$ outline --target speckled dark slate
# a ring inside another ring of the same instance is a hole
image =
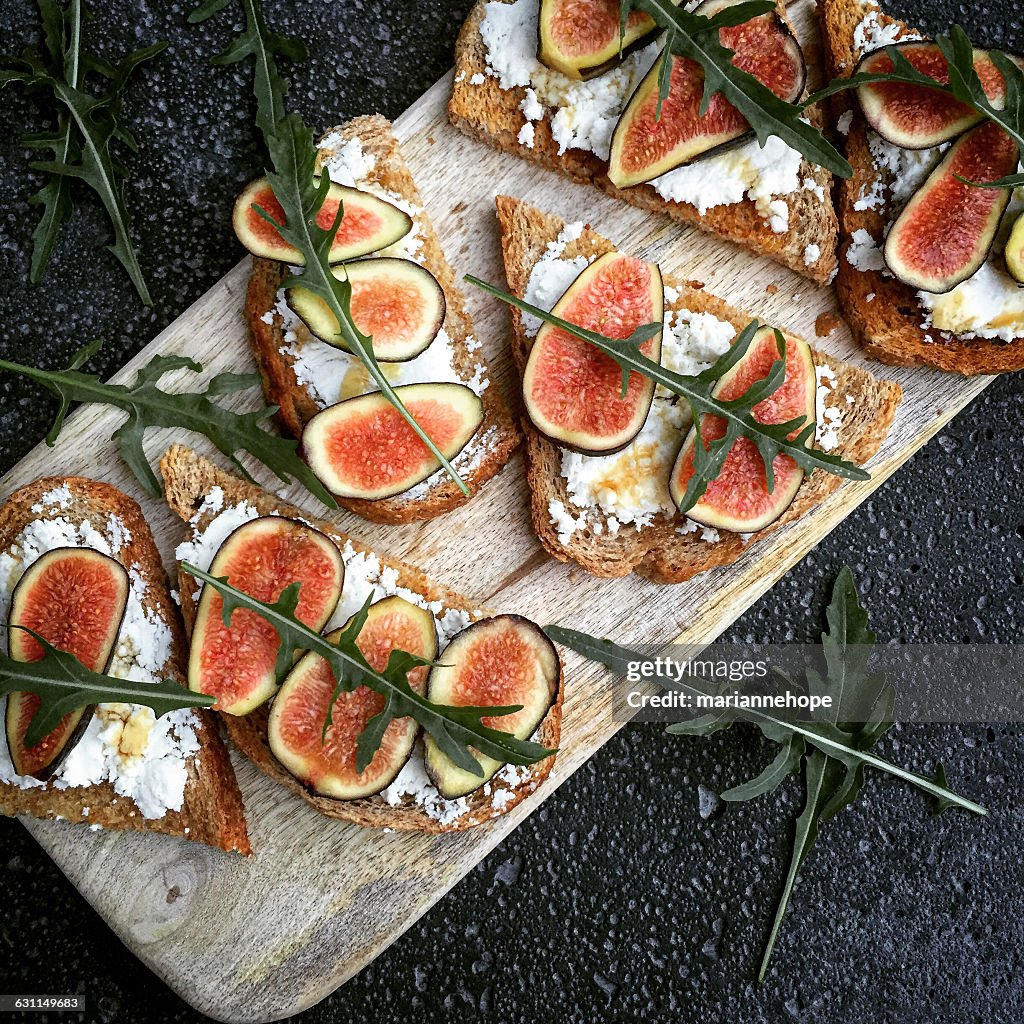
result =
[[[860,802],[827,827],[801,876],[768,981],[759,988],[752,979],[780,884],[800,798],[795,782],[774,798],[726,808],[712,794],[757,771],[770,752],[753,733],[740,730],[708,740],[669,739],[657,727],[627,728],[371,967],[301,1019],[306,1024],[407,1019],[517,1021],[626,1019],[831,1024],[953,1024],[1024,1021],[1024,889],[1020,864],[1024,819],[1018,775],[1024,744],[1021,726],[897,728],[883,746],[885,754],[920,772],[943,760],[952,782],[993,811],[984,823],[955,813],[932,819],[922,798],[872,777]],[[132,90],[126,110],[141,143],[127,194],[156,307],[144,310],[112,257],[101,251],[107,225],[91,198],[81,203],[42,289],[26,289],[28,239],[35,216],[26,203],[36,186],[17,138],[39,124],[39,111],[13,88],[0,103],[0,353],[54,367],[94,336],[109,339],[98,368],[112,372],[230,268],[241,254],[224,230],[236,190],[260,168],[247,69],[213,70],[205,59],[229,38],[225,16],[202,28],[186,27],[183,4],[96,0],[98,48],[111,56],[161,37],[172,43]],[[733,637],[810,638],[818,627],[824,587],[844,561],[853,565],[881,636],[934,641],[1018,641],[1024,616],[1024,503],[1022,497],[1024,398],[1019,375],[998,382],[734,626]],[[91,1021],[182,1022],[196,1016],[132,958],[18,824],[0,820],[0,992],[88,992]],[[314,125],[377,109],[395,117],[447,69],[457,28],[471,2],[266,2],[273,25],[313,40],[311,62],[293,73],[293,101]],[[981,4],[903,0],[891,8],[934,29],[965,22],[979,42],[1024,49],[1020,10],[1011,0]],[[52,409],[33,388],[0,380],[0,468],[7,468],[45,434]],[[26,0],[0,0],[0,50],[13,50],[38,30]]]

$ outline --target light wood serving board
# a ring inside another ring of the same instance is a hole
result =
[[[368,963],[429,908],[620,727],[611,719],[609,682],[596,667],[569,655],[562,749],[550,781],[509,815],[468,833],[435,837],[371,831],[324,819],[236,756],[255,855],[249,860],[157,836],[94,832],[64,823],[25,822],[29,830],[133,952],[197,1009],[222,1021],[275,1021],[316,1003]],[[335,517],[343,528],[383,551],[407,559],[484,606],[527,615],[543,624],[556,621],[627,643],[710,642],[989,383],[922,371],[894,371],[907,395],[889,440],[871,466],[872,481],[845,485],[817,510],[748,550],[738,564],[675,587],[659,587],[637,578],[603,582],[545,556],[530,530],[522,460],[518,455],[470,506],[433,522],[396,527],[372,525],[344,512]],[[628,252],[659,260],[666,271],[701,281],[729,302],[813,340],[816,316],[835,309],[833,293],[728,245],[632,208],[466,139],[446,122],[450,76],[440,81],[397,121],[396,130],[452,265],[495,282],[504,281],[493,202],[497,187],[571,221],[583,218]],[[182,525],[161,503],[144,496],[108,441],[120,414],[85,407],[70,417],[56,449],[37,448],[2,481],[0,498],[40,475],[85,474],[109,481],[140,499],[169,567]],[[203,296],[114,379],[125,380],[155,352],[186,354],[205,364],[207,374],[252,368],[241,310],[249,270],[245,260]],[[502,305],[471,289],[468,300],[498,384],[510,395],[514,374],[508,353],[509,315]],[[818,345],[843,358],[860,361],[845,326]],[[151,431],[146,447],[153,460],[175,439],[169,431]],[[166,377],[165,386],[194,387],[193,375]],[[294,489],[284,495],[322,513],[309,496]],[[813,5],[801,0],[790,13]]]

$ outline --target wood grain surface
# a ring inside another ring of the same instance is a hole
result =
[[[255,854],[250,861],[156,836],[94,833],[70,824],[26,822],[26,826],[132,951],[196,1008],[222,1021],[274,1021],[316,1003],[370,961],[446,892],[622,725],[611,718],[609,681],[595,667],[569,655],[562,750],[550,782],[511,814],[470,833],[435,837],[375,832],[324,819],[236,757]],[[750,549],[738,564],[675,587],[659,587],[636,578],[603,582],[545,556],[530,531],[522,463],[517,456],[470,506],[429,523],[378,527],[348,514],[336,515],[343,528],[382,550],[413,562],[485,606],[566,624],[627,643],[710,642],[989,383],[989,379],[966,380],[929,371],[884,371],[903,385],[906,397],[889,440],[871,467],[872,481],[845,485],[817,511]],[[504,283],[493,204],[496,186],[570,220],[584,218],[622,248],[707,285],[715,294],[814,341],[815,318],[835,309],[834,293],[718,241],[636,210],[470,141],[448,126],[444,109],[450,82],[446,76],[399,119],[395,127],[450,260],[459,271]],[[88,474],[115,484],[141,500],[169,567],[182,526],[160,502],[146,497],[125,469],[108,437],[121,416],[101,408],[84,408],[73,414],[56,449],[37,448],[2,481],[2,496],[41,474]],[[125,380],[153,353],[182,353],[203,362],[206,373],[253,368],[240,313],[248,271],[246,260],[213,287],[114,379]],[[475,291],[468,300],[499,387],[513,394],[508,313],[500,304]],[[845,326],[818,345],[854,362],[859,359]],[[154,463],[169,442],[188,439],[153,430],[146,445]],[[192,387],[196,379],[184,371],[166,379],[165,386]],[[322,514],[315,501],[295,489],[282,493]],[[587,807],[569,809],[585,823]]]

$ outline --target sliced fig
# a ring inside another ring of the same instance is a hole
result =
[[[573,79],[589,79],[610,70],[627,54],[649,42],[658,31],[656,24],[646,13],[635,10],[628,16],[624,36],[620,39],[620,0],[541,0],[538,27],[539,43],[538,58],[542,64]]]
[[[440,462],[393,405],[379,391],[342,401],[316,414],[304,428],[302,442],[305,456],[314,473],[335,496],[376,500],[394,496],[420,483],[440,468]],[[423,383],[400,386],[394,389],[411,415],[449,460],[454,459],[480,427],[485,414],[481,400],[468,386],[454,383]]]
[[[350,307],[354,322],[362,333],[372,338],[374,354],[380,362],[406,362],[423,352],[435,338],[444,320],[446,305],[444,293],[436,279],[428,270],[411,260],[385,257],[368,259],[334,268],[332,273],[340,280],[348,279],[352,288]],[[301,286],[287,290],[287,303],[315,336],[335,347],[348,351],[336,319],[322,299]]]
[[[703,117],[700,112],[704,90],[704,73],[699,63],[688,58],[663,54],[636,88],[619,119],[613,135],[607,177],[617,188],[627,188],[645,182],[739,142],[752,132],[749,124],[743,115],[719,93],[714,94]],[[794,102],[802,94],[806,79],[806,67],[800,46],[783,21],[772,12],[734,27],[720,29],[720,42],[734,51],[733,64],[753,75],[783,99]],[[658,116],[659,78],[663,61],[671,58],[670,87]],[[706,0],[696,12],[710,16],[736,0]]]
[[[523,389],[525,406],[532,422],[540,432],[564,447],[590,454],[607,455],[623,449],[636,437],[647,420],[656,385],[644,375],[631,371],[625,398],[622,394],[622,371],[611,357],[558,327],[544,323],[535,338],[524,373]],[[614,339],[627,339],[639,326],[662,321],[664,296],[660,267],[618,252],[610,252],[597,259],[577,277],[553,308],[554,316]],[[657,363],[661,361],[662,333],[644,342],[639,351]]]
[[[557,697],[561,674],[560,659],[553,644],[536,624],[518,615],[503,615],[476,622],[456,636],[440,655],[440,662],[431,669],[427,683],[427,696],[432,702],[454,706],[522,706],[520,711],[507,715],[482,719],[484,725],[513,734],[520,739],[529,739],[545,717]],[[425,736],[425,763],[427,774],[443,798],[452,799],[467,795],[483,786],[502,765],[492,758],[475,754],[484,773],[482,777],[461,769],[439,750],[431,737]]]
[[[416,720],[407,717],[391,720],[385,731],[378,751],[362,774],[356,771],[357,741],[372,717],[384,708],[385,698],[364,686],[339,694],[333,705],[332,722],[324,738],[323,728],[337,679],[326,661],[313,652],[303,656],[283,683],[269,715],[268,734],[271,751],[287,770],[316,793],[333,799],[350,800],[377,794],[392,782],[410,757],[418,731]],[[392,651],[399,650],[433,661],[437,654],[437,636],[432,613],[399,597],[388,597],[372,605],[356,644],[374,670],[384,670]],[[412,688],[423,694],[428,670],[422,667],[411,670],[407,677]],[[333,641],[350,623],[328,635]]]
[[[266,516],[247,522],[230,534],[218,551],[209,570],[212,576],[226,577],[230,585],[263,602],[275,602],[290,584],[301,584],[296,617],[317,632],[328,622],[338,603],[344,579],[344,565],[338,547],[322,533],[298,521],[276,516]],[[235,716],[246,715],[271,697],[278,688],[275,671],[281,639],[265,618],[245,607],[234,610],[230,627],[223,622],[221,593],[205,583],[200,595],[192,633],[188,677],[190,689],[217,697],[215,709]]]
[[[867,121],[878,134],[891,143],[905,149],[931,148],[952,140],[983,120],[982,115],[969,106],[944,93],[923,86],[894,82],[882,82],[858,87],[857,99]],[[917,70],[944,85],[949,83],[948,61],[937,44],[931,42],[912,41],[896,44],[896,48]],[[974,50],[974,67],[990,100],[998,110],[1004,106],[1006,83],[1003,75],[986,52]],[[893,62],[886,49],[872,51],[861,59],[856,73],[887,73],[893,71]]]
[[[365,191],[332,183],[326,199],[317,216],[317,224],[322,228],[330,228],[334,223],[339,207],[343,206],[344,215],[330,253],[330,263],[337,263],[358,258],[380,250],[398,241],[412,229],[412,219],[408,214],[381,198]],[[253,207],[259,206],[278,223],[284,222],[284,212],[265,177],[248,184],[235,202],[232,221],[237,238],[252,255],[301,266],[305,260],[299,251],[286,243],[276,228]]]
[[[1015,280],[1024,285],[1024,212],[1018,216],[1009,236],[1005,250],[1005,259],[1008,271]]]
[[[127,572],[117,560],[90,548],[58,548],[45,553],[29,566],[14,589],[8,621],[9,653],[15,661],[32,662],[43,658],[43,648],[29,628],[57,648],[70,653],[92,671],[104,672],[113,655],[126,607],[130,586]],[[16,773],[44,780],[51,776],[84,733],[92,717],[92,706],[77,709],[64,717],[56,729],[30,749],[24,743],[27,730],[41,703],[37,695],[18,691],[8,696],[6,715],[6,742]]]
[[[732,447],[717,477],[710,483],[701,499],[685,513],[691,520],[710,527],[740,533],[753,533],[765,528],[781,516],[793,501],[803,480],[804,470],[788,455],[779,455],[773,460],[774,488],[769,492],[763,459],[753,442],[741,437]],[[813,422],[816,414],[816,371],[809,346],[802,340],[786,335],[786,374],[783,385],[753,409],[753,416],[760,422],[777,424],[800,418]],[[756,334],[743,358],[716,384],[715,397],[727,400],[738,398],[756,382],[765,378],[780,355],[774,329],[763,327]],[[680,507],[693,471],[693,456],[698,432],[691,428],[677,458],[670,481],[670,491],[674,502]],[[705,445],[724,436],[727,425],[720,417],[705,415],[701,422],[701,436]]]
[[[993,182],[1011,174],[1018,168],[1019,153],[1013,138],[993,122],[986,122],[970,131],[953,145],[940,163],[910,200],[889,231],[884,250],[885,263],[896,278],[911,287],[933,293],[946,293],[975,274],[986,260],[993,245],[1012,190],[975,187],[967,182]]]

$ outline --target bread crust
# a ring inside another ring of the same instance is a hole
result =
[[[623,528],[616,535],[596,534],[588,527],[573,534],[568,544],[561,544],[549,511],[549,501],[558,500],[571,507],[567,483],[561,472],[561,448],[535,430],[524,412],[521,424],[526,438],[527,477],[531,491],[531,514],[535,531],[544,548],[559,561],[573,560],[596,576],[614,578],[636,573],[657,583],[681,583],[703,572],[735,562],[748,548],[739,535],[722,532],[718,543],[705,543],[695,534],[678,534],[686,519],[679,514],[661,513],[642,531]],[[835,390],[858,397],[844,416],[839,455],[862,465],[878,451],[893,421],[903,392],[897,383],[879,380],[861,369],[815,351],[816,363],[826,362],[835,372]],[[564,221],[516,199],[499,195],[496,199],[509,291],[523,297],[532,268],[564,226]],[[694,289],[682,280],[665,277],[665,285],[677,289],[680,296],[666,308],[710,313],[731,323],[739,331],[755,318],[702,290]],[[790,508],[778,521],[753,536],[752,543],[805,514],[840,486],[840,479],[818,470],[806,478]],[[565,258],[602,255],[616,247],[587,227],[580,238],[565,247]],[[513,356],[521,377],[533,342],[524,332],[520,311],[513,310]]]
[[[999,373],[1024,369],[1024,338],[1011,342],[981,338],[970,338],[922,326],[924,313],[913,288],[877,271],[860,271],[846,259],[855,232],[863,228],[876,240],[883,238],[891,213],[888,201],[879,209],[856,210],[855,202],[879,177],[868,144],[868,127],[856,103],[840,93],[835,111],[853,114],[846,144],[846,155],[854,170],[853,176],[839,185],[838,210],[841,232],[839,266],[836,287],[843,314],[857,338],[871,356],[893,366],[927,366],[965,375]],[[854,45],[854,31],[868,11],[875,10],[881,26],[898,26],[905,33],[921,34],[903,22],[884,13],[874,3],[861,0],[818,0],[826,62],[831,77],[850,77],[861,55]]]
[[[548,116],[535,123],[533,148],[519,144],[518,133],[525,122],[519,106],[527,93],[523,87],[502,91],[496,79],[486,74],[486,48],[480,33],[487,0],[478,0],[457,37],[455,73],[449,107],[450,119],[465,135],[564,174],[577,183],[592,184],[612,196],[637,207],[659,213],[735,243],[757,254],[765,255],[805,277],[822,284],[830,280],[837,264],[838,224],[831,196],[833,176],[823,169],[804,160],[800,174],[801,181],[812,178],[823,190],[825,199],[818,199],[814,191],[802,190],[789,197],[791,231],[774,233],[752,200],[710,208],[703,214],[690,204],[664,200],[650,184],[618,190],[606,176],[606,162],[586,150],[570,149],[560,156]],[[820,258],[809,266],[805,263],[805,251],[810,244],[818,245]],[[821,112],[813,109],[810,114],[813,123],[822,124]],[[483,76],[483,81],[473,85],[473,76]],[[779,14],[785,20],[784,6],[779,5]]]
[[[268,402],[278,407],[277,423],[284,434],[300,440],[304,426],[321,409],[308,389],[297,381],[291,356],[282,351],[284,340],[281,318],[275,313],[268,324],[263,317],[275,308],[278,289],[287,274],[287,266],[274,261],[254,257],[245,303],[245,316],[251,343]],[[401,495],[382,500],[338,499],[343,507],[371,521],[392,524],[431,519],[468,502],[505,464],[522,439],[505,401],[493,378],[481,397],[485,414],[477,435],[493,431],[493,442],[485,457],[463,478],[470,491],[467,497],[446,474],[420,498],[411,500]],[[479,358],[471,353],[467,343],[473,337],[473,325],[451,266],[447,262],[429,217],[424,213],[417,216],[427,269],[436,277],[446,296],[446,313],[443,326],[452,341],[455,371],[467,383],[473,376]],[[376,156],[372,179],[419,207],[423,203],[388,121],[379,115],[358,117],[326,134],[338,133],[344,140],[359,139],[365,151]]]
[[[366,826],[435,833],[465,830],[510,811],[547,778],[555,761],[554,755],[529,767],[529,774],[513,788],[499,809],[492,804],[491,797],[480,790],[468,797],[469,812],[446,824],[431,818],[410,800],[393,808],[378,796],[345,801],[314,795],[279,763],[270,750],[267,734],[268,706],[264,706],[246,717],[220,716],[233,743],[263,772],[325,816]],[[212,486],[223,488],[226,506],[247,501],[262,515],[275,514],[293,518],[299,517],[329,537],[342,550],[348,541],[356,551],[372,551],[329,522],[311,519],[305,512],[224,471],[187,448],[176,444],[165,453],[160,463],[168,506],[187,523],[193,518]],[[446,608],[465,610],[475,619],[485,616],[460,594],[434,582],[418,568],[374,552],[382,566],[394,568],[400,584],[430,601],[440,600]],[[545,748],[556,749],[560,742],[564,683],[560,670],[556,696],[535,737]],[[180,573],[180,594],[186,627],[190,633],[195,617],[194,580]],[[208,518],[197,521],[201,528]]]
[[[0,782],[0,813],[10,815],[25,814],[40,818],[60,818],[114,830],[148,831],[183,837],[228,851],[250,855],[242,798],[226,748],[218,730],[215,716],[204,709],[195,709],[200,721],[196,733],[201,749],[188,760],[184,804],[180,811],[170,810],[160,819],[145,819],[130,799],[117,794],[111,783],[60,790],[53,785],[25,790]],[[141,508],[135,501],[109,484],[78,477],[42,478],[14,492],[0,510],[0,552],[8,549],[31,522],[42,519],[64,518],[79,524],[89,519],[105,521],[111,513],[119,518],[131,536],[113,556],[126,567],[137,570],[147,585],[145,606],[167,624],[173,636],[173,651],[162,673],[185,686],[186,642],[180,615],[171,598],[167,576]],[[43,496],[57,487],[66,487],[72,496],[69,503],[60,507],[44,506]]]

